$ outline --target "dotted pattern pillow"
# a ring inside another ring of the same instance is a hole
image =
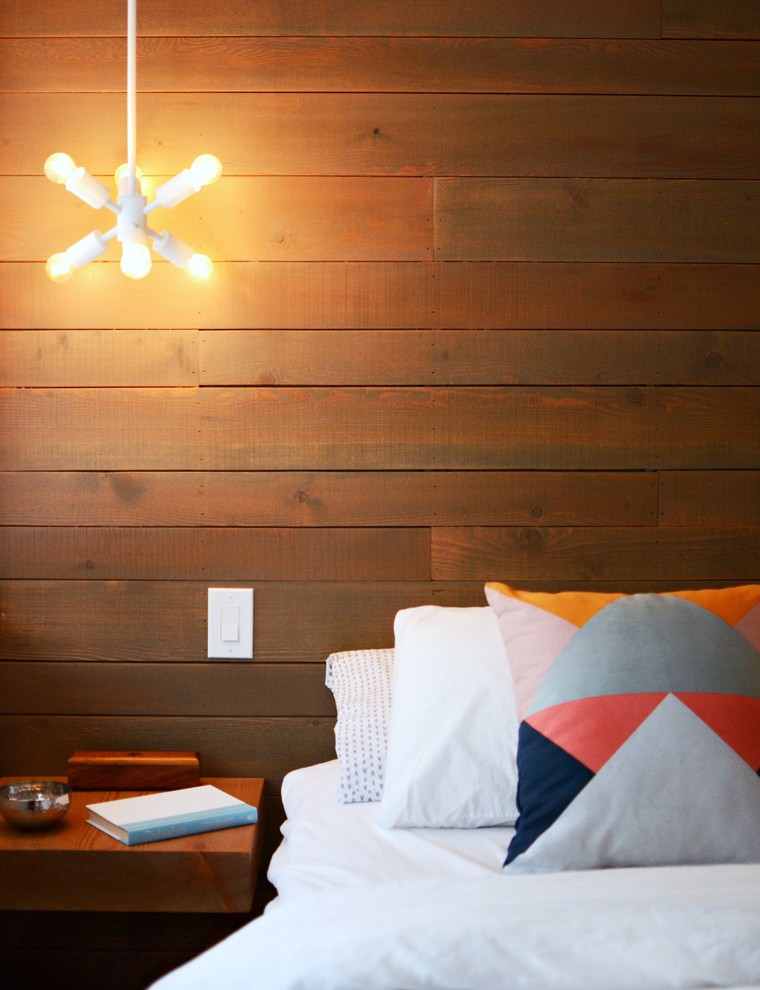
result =
[[[394,658],[394,648],[348,651],[331,654],[326,661],[326,685],[333,693],[337,711],[335,731],[336,754],[339,762],[340,776],[337,798],[340,803],[358,803],[379,801],[383,791],[391,702],[391,688]]]
[[[628,596],[580,592],[530,593],[495,583],[486,586],[486,596],[498,619],[514,680],[518,714],[518,823],[505,863],[513,872],[717,862],[760,862],[760,586]]]

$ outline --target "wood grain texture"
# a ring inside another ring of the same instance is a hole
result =
[[[81,747],[100,749],[111,747],[134,749],[141,745],[154,749],[182,749],[191,738],[200,755],[204,776],[237,776],[266,778],[266,792],[277,793],[284,774],[297,767],[334,758],[334,719],[309,718],[175,717],[168,714],[160,717],[19,715],[0,717],[0,752],[3,766],[9,763],[19,769],[19,775],[65,775],[68,755]],[[221,774],[220,767],[232,767]]]
[[[137,80],[140,97],[147,92],[423,92],[698,95],[703,96],[751,96],[759,93],[758,46],[751,41],[650,40],[602,39],[595,31],[590,39],[454,37],[243,37],[229,36],[137,38]],[[0,38],[0,92],[124,92],[126,76],[126,51],[123,38]]]
[[[720,527],[732,528],[744,524],[755,527],[760,526],[760,474],[756,471],[707,471],[698,472],[666,471],[658,475],[659,525],[667,527],[683,526]]]
[[[666,570],[671,580],[729,581],[739,584],[754,581],[760,549],[760,528],[742,526],[734,528],[702,529],[693,526],[638,530],[607,528],[540,528],[535,527],[437,528],[432,533],[432,572],[436,580],[500,580],[510,584],[531,580],[639,580],[659,570]]]
[[[441,175],[756,179],[760,145],[758,101],[749,97],[353,93],[207,93],[199,100],[197,94],[145,94],[140,101],[140,132],[136,156],[146,175],[171,175],[190,164],[200,152],[211,150],[221,158],[225,175],[408,176]],[[0,119],[35,119],[35,128],[9,129],[4,148],[3,174],[41,176],[43,162],[53,150],[65,149],[93,174],[107,176],[125,159],[122,98],[117,94],[12,94],[0,94]]]
[[[218,663],[211,662],[183,664],[179,680],[177,664],[150,663],[138,664],[113,662],[106,664],[37,661],[33,664],[9,661],[0,664],[4,714],[32,714],[42,711],[57,715],[155,715],[221,717],[268,717],[299,716],[335,718],[335,706],[332,695],[325,686],[325,663],[306,664]]]
[[[211,7],[205,0],[149,0],[141,4],[138,26],[139,35],[218,35],[220,21],[226,33],[237,35],[384,35],[392,27],[394,34],[457,36],[501,35],[603,37],[660,37],[660,0],[585,0],[581,3],[564,0],[512,0],[507,4],[495,4],[488,0],[422,0],[410,6],[405,0],[365,0],[337,6],[327,0],[261,0],[255,4],[235,0],[220,0]],[[61,0],[39,0],[40,16],[30,23],[25,0],[4,0],[0,22],[1,36],[28,36],[42,33],[49,36],[125,35],[126,23],[124,12],[108,0],[88,0],[87,8],[78,9]]]
[[[122,580],[126,579],[233,581],[299,580],[307,574],[311,580],[340,581],[417,581],[429,579],[429,534],[421,528],[315,528],[303,529],[229,528],[173,528],[51,527],[44,531],[36,527],[4,527],[0,532],[0,578],[48,580]]]
[[[743,181],[588,179],[443,179],[436,180],[435,257],[444,260],[680,262],[760,263],[760,182]]]
[[[32,525],[42,517],[48,525],[67,526],[318,527],[455,525],[468,520],[480,524],[526,524],[653,525],[657,510],[657,481],[653,473],[477,471],[394,471],[148,472],[0,472],[0,526]]]
[[[29,838],[10,827],[4,820],[0,825],[0,860],[5,881],[0,892],[0,906],[5,910],[38,910],[184,912],[250,912],[262,846],[263,822],[237,829],[216,829],[202,835],[184,836],[165,842],[147,843],[134,850],[117,842],[87,822],[87,803],[109,802],[121,792],[112,786],[95,789],[71,789],[68,814],[58,827]],[[263,779],[236,779],[204,776],[204,780],[257,807],[262,801]]]
[[[202,191],[191,205],[178,207],[168,218],[163,210],[151,215],[150,222],[159,233],[167,225],[172,233],[215,260],[236,261],[253,259],[278,261],[327,260],[429,260],[433,251],[432,201],[434,184],[430,178],[348,177],[268,177],[242,178],[232,176]],[[84,205],[53,184],[30,177],[0,178],[0,207],[7,218],[0,256],[4,261],[40,261],[78,241],[93,225]],[[143,190],[148,199],[166,176],[147,179]],[[120,256],[115,245],[105,258],[114,261]],[[95,226],[108,227],[111,221],[98,217]],[[180,275],[177,286],[188,284]],[[113,180],[104,176],[104,181],[113,187]]]
[[[755,384],[760,373],[760,335],[753,331],[686,331],[600,330],[596,331],[440,330],[343,332],[338,330],[298,331],[249,330],[245,331],[212,330],[199,333],[200,384],[205,385],[380,385],[605,384]]]
[[[42,702],[45,689],[44,674],[35,674],[36,665],[85,663],[71,675],[59,674],[55,682],[63,687],[60,704],[68,714],[81,702],[83,714],[113,713],[115,707],[131,715],[154,686],[156,702],[145,701],[145,714],[156,714],[156,706],[176,704],[177,714],[196,714],[208,707],[209,714],[222,714],[226,704],[234,715],[282,715],[289,696],[293,714],[314,714],[322,677],[316,674],[332,651],[393,646],[393,620],[398,609],[427,604],[455,607],[483,605],[483,582],[477,581],[413,583],[256,583],[254,665],[209,664],[205,659],[206,589],[205,582],[144,582],[0,581],[3,611],[3,635],[0,639],[0,671],[11,712],[17,704],[25,714],[35,699]],[[675,586],[663,570],[644,579],[545,578],[538,571],[522,581],[525,586],[555,591],[571,586],[635,592]],[[103,685],[128,687],[126,694],[101,694],[97,687]],[[266,669],[268,664],[296,666],[282,676]],[[139,635],[148,623],[155,632],[148,643]],[[704,575],[676,582],[699,587]],[[72,625],[71,614],[92,616],[88,621]],[[29,695],[24,702],[25,681],[20,671],[27,670]],[[38,627],[36,621],[43,608],[47,623]],[[48,712],[51,696],[35,710]],[[250,696],[236,692],[238,687],[251,687]],[[209,681],[221,673],[215,688]],[[156,664],[160,673],[149,673]]]
[[[99,386],[108,385],[133,386],[190,386],[198,383],[198,333],[189,330],[137,331],[93,330],[69,333],[48,330],[0,331],[0,387]]]
[[[210,285],[192,285],[169,263],[156,264],[145,282],[127,284],[116,263],[95,262],[60,286],[45,277],[43,264],[0,264],[0,329],[66,329],[159,327],[168,321],[176,328],[217,329],[410,329],[442,327],[468,329],[625,329],[740,330],[759,329],[757,265],[714,265],[623,263],[458,262],[246,263],[217,265]],[[110,299],[105,312],[102,298]]]
[[[659,468],[757,468],[760,455],[760,391],[751,387],[502,387],[335,389],[289,388],[174,390],[0,390],[0,418],[6,426],[0,444],[0,466],[6,470],[216,470],[432,470],[635,470]],[[200,562],[205,551],[178,532],[177,539],[189,540],[180,550]],[[154,560],[156,567],[177,567]]]
[[[124,752],[102,751],[77,751],[70,756],[67,762],[67,780],[70,787],[77,790],[128,790],[137,791],[170,790],[201,785],[201,769],[198,754],[189,752],[152,752],[138,751]]]
[[[20,580],[0,581],[0,660],[57,662],[80,661],[128,662],[136,673],[154,663],[206,665],[207,580],[193,581],[122,581]],[[256,582],[255,590],[254,663],[323,663],[332,651],[366,648],[383,648],[393,645],[393,619],[399,608],[428,604],[467,606],[483,603],[483,585],[429,582],[313,582],[305,575],[293,582]],[[180,674],[174,678],[173,689],[182,697]],[[72,622],[72,616],[88,616],[87,621]],[[152,630],[149,639],[144,636],[146,626]],[[251,586],[246,580],[231,585]],[[203,702],[188,696],[189,704]]]
[[[728,38],[732,39],[751,38],[760,38],[760,9],[754,0],[663,0],[662,7],[662,29],[663,37],[680,38]]]
[[[519,330],[378,330],[372,331],[316,330],[100,331],[10,330],[0,332],[0,387],[75,387],[225,385],[410,385],[577,384],[698,384],[753,385],[760,375],[760,335],[753,331],[686,331],[600,330],[593,331]]]

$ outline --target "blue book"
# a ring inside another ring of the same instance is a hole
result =
[[[127,845],[153,842],[197,833],[257,823],[257,808],[211,785],[192,787],[88,804],[88,823],[98,828]]]

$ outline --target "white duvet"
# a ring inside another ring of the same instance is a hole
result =
[[[593,872],[401,881],[310,893],[274,908],[188,964],[159,981],[155,990],[423,990],[659,990],[681,988],[760,986],[760,866],[715,866],[598,871]]]
[[[510,832],[506,829],[458,830],[380,829],[372,805],[339,806],[335,803],[336,765],[326,764],[293,773],[282,785],[287,820],[269,875],[280,894],[263,916],[153,985],[153,990],[487,990],[695,990],[699,988],[760,988],[760,865],[693,866],[532,874],[502,874],[501,864]]]

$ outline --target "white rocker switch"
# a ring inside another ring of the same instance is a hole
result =
[[[223,605],[221,610],[222,614],[221,621],[221,639],[223,643],[233,642],[234,643],[238,642],[240,638],[240,607],[236,605]]]
[[[208,588],[208,658],[219,659],[253,659],[253,589],[229,588]]]

